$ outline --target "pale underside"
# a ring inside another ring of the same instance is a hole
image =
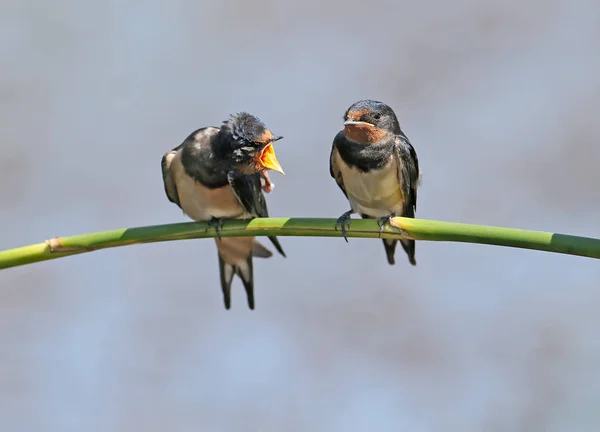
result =
[[[399,169],[397,159],[393,158],[381,169],[362,172],[356,168],[348,166],[343,160],[338,152],[334,152],[335,162],[341,174],[343,182],[352,210],[360,214],[365,214],[374,217],[381,217],[394,213],[398,215],[402,214],[403,204],[403,196],[399,178]]]
[[[176,185],[179,202],[183,211],[187,216],[196,221],[207,221],[212,218],[247,219],[251,217],[245,210],[235,195],[231,186],[227,185],[216,189],[210,189],[202,185],[186,174],[181,161],[181,150],[167,156],[167,163],[171,173],[172,180]],[[246,261],[253,248],[254,237],[225,238],[215,239],[219,252],[226,263],[240,267],[244,270],[247,266]]]

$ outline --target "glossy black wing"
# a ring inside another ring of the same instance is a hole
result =
[[[249,175],[238,175],[234,176],[230,175],[228,177],[230,183],[236,196],[246,211],[254,217],[268,217],[269,215],[266,200],[261,187],[261,177],[260,173]],[[275,236],[269,236],[269,238],[280,254],[286,256],[278,240]]]
[[[229,175],[228,179],[236,196],[246,211],[254,217],[267,217],[268,213],[264,196],[262,192],[259,174],[247,175]]]
[[[402,185],[404,198],[406,197],[402,216],[414,218],[417,204],[417,191],[420,180],[420,175],[418,158],[416,152],[407,137],[402,132],[397,138],[394,149],[395,155],[399,160],[399,177]]]
[[[161,160],[162,176],[163,177],[164,189],[168,199],[177,205],[181,208],[178,193],[177,187],[172,177],[171,168],[171,163],[177,152],[183,145],[183,143],[170,151],[164,154]]]
[[[336,142],[342,139],[344,139],[342,131],[335,136],[331,149],[329,165],[330,167],[330,174],[332,178],[334,178],[337,184],[347,198],[348,198],[347,193],[345,189],[342,176],[341,171],[338,166],[336,161],[336,157],[335,157],[337,153]]]

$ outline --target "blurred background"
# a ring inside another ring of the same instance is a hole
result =
[[[49,238],[117,228],[187,221],[182,212],[165,198],[159,159],[197,127],[219,124],[233,112],[248,109],[284,138],[275,149],[287,175],[271,174],[277,188],[267,197],[272,216],[337,217],[349,207],[328,171],[329,148],[347,107],[360,98],[375,98],[391,104],[418,153],[423,173],[417,215],[421,218],[517,227],[599,237],[600,129],[600,6],[595,0],[410,2],[406,1],[160,1],[101,2],[4,0],[0,6],[0,250],[40,242]],[[111,249],[0,272],[0,429],[4,431],[313,431],[597,431],[600,425],[600,313],[600,265],[592,259],[516,249],[455,243],[417,242],[417,267],[412,267],[399,247],[396,266],[388,266],[380,240],[280,238],[288,256],[255,261],[257,310],[249,312],[241,282],[234,283],[232,310],[223,309],[214,241],[185,241]]]

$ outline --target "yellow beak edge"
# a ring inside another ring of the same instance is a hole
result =
[[[264,149],[261,155],[259,160],[263,167],[267,169],[272,170],[279,172],[284,175],[285,174],[281,166],[276,157],[274,149],[272,144],[268,144]]]

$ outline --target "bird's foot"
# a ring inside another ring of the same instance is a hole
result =
[[[381,234],[385,227],[395,215],[394,213],[391,214],[386,216],[380,217],[377,220],[378,225],[380,229],[379,230],[379,238],[381,238]]]
[[[344,238],[347,243],[348,241],[346,234],[346,229],[350,227],[351,215],[354,213],[353,210],[349,210],[340,216],[337,220],[335,226],[335,230],[338,230],[338,226],[341,226],[341,230]]]
[[[224,220],[222,218],[218,218],[212,217],[207,223],[207,228],[206,226],[205,232],[206,232],[212,227],[214,228],[216,233],[219,240],[221,240],[220,232],[224,224]]]

